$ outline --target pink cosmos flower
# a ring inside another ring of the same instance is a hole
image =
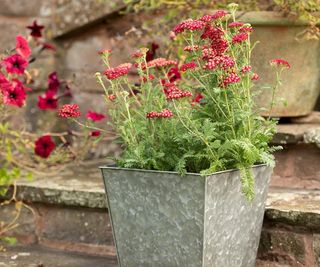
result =
[[[31,50],[27,41],[23,36],[18,35],[17,37],[16,35],[16,52],[25,59],[28,59],[31,54]]]
[[[5,64],[7,72],[11,74],[15,73],[18,74],[23,74],[25,70],[28,65],[28,61],[25,60],[22,56],[18,54],[14,54],[14,55],[9,56],[4,59],[3,62]]]
[[[26,92],[27,88],[24,87],[20,80],[16,79],[13,79],[11,84],[8,80],[8,82],[6,82],[6,86],[3,86],[4,82],[3,81],[1,88],[2,86],[3,99],[5,104],[14,106],[21,107],[25,104],[26,96]]]
[[[100,121],[106,118],[106,116],[102,114],[94,112],[90,110],[89,110],[86,115],[86,118],[91,120],[95,122]]]

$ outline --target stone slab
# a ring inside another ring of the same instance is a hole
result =
[[[117,265],[115,259],[111,259],[106,257],[97,256],[81,254],[69,253],[61,251],[50,249],[35,245],[24,246],[18,245],[19,246],[7,247],[7,251],[0,253],[0,267],[86,267],[90,266],[99,267],[116,267]]]

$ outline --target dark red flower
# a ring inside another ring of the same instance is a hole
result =
[[[13,79],[11,84],[8,80],[5,86],[3,86],[4,82],[0,84],[2,84],[2,90],[4,102],[5,104],[14,106],[21,107],[25,104],[26,96],[26,91],[29,88],[25,88],[21,82],[17,79]]]
[[[51,91],[47,91],[43,96],[38,96],[38,107],[43,110],[47,110],[51,109],[52,110],[57,109],[58,105],[58,100],[55,93]]]
[[[146,56],[146,60],[147,62],[152,60],[154,59],[156,55],[156,51],[159,47],[160,46],[156,43],[154,41],[151,45],[151,48],[147,51]]]
[[[101,131],[92,131],[91,133],[90,131],[90,136],[93,137],[97,137],[101,135]]]
[[[27,41],[23,36],[18,35],[17,37],[16,35],[16,52],[23,57],[23,58],[28,59],[31,54],[31,50]]]
[[[56,50],[56,47],[52,44],[46,42],[42,42],[44,43],[41,43],[42,47],[41,49],[44,50]]]
[[[172,67],[168,72],[168,77],[170,82],[174,82],[178,80],[181,80],[181,75],[179,71],[179,68],[176,67]]]
[[[94,112],[89,110],[86,115],[86,118],[91,120],[95,122],[100,121],[106,118],[106,116],[102,114]]]
[[[14,55],[9,56],[4,59],[3,62],[5,64],[7,72],[11,74],[14,73],[19,74],[23,74],[25,70],[28,65],[28,61],[25,60],[22,56],[18,54],[14,54]]]
[[[57,73],[56,72],[52,72],[52,73],[48,75],[48,91],[50,91],[56,93],[57,93],[58,90],[61,83],[60,82],[57,76]]]
[[[72,118],[79,117],[81,114],[79,110],[79,106],[76,104],[64,104],[60,109],[58,113],[59,116],[65,118]]]
[[[50,135],[44,135],[36,140],[35,144],[35,148],[34,150],[36,155],[37,155],[43,158],[48,158],[52,152],[55,148],[56,145],[55,144]]]
[[[199,104],[204,97],[203,94],[199,93],[198,93],[194,99],[192,99],[192,105],[195,105],[193,104],[198,103]]]
[[[30,35],[35,38],[39,38],[42,37],[42,31],[44,28],[44,26],[40,25],[38,25],[36,19],[31,26],[27,26],[28,29],[31,30]]]
[[[290,63],[289,65],[288,61],[281,59],[274,59],[270,61],[270,64],[273,66],[283,66],[287,68],[290,68]]]

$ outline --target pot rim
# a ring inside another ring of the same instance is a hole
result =
[[[104,170],[102,169],[114,170],[131,171],[147,173],[158,173],[171,174],[175,174],[179,175],[179,173],[175,171],[166,171],[152,170],[142,169],[130,168],[126,168],[111,166],[99,166],[99,169]],[[206,177],[214,175],[216,175],[229,172],[235,172],[240,170],[238,169],[228,169],[230,170],[226,170],[214,172],[207,175],[202,175],[199,173],[192,173],[188,172],[183,176],[193,176]],[[256,164],[251,167],[252,168],[259,168],[269,166],[266,164]]]

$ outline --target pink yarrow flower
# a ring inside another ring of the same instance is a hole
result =
[[[228,75],[228,76],[224,78],[223,82],[223,86],[226,86],[231,84],[236,83],[240,81],[240,77],[235,73],[233,72]]]
[[[189,69],[194,69],[199,66],[198,65],[198,64],[192,61],[193,62],[186,63],[180,66],[180,70],[183,72],[187,71]]]
[[[249,65],[242,67],[241,72],[243,74],[244,74],[251,71],[252,69],[253,68]]]
[[[195,45],[191,46],[186,46],[184,47],[184,51],[189,52],[191,52],[195,51],[199,49],[199,46],[198,45]]]
[[[215,12],[212,16],[213,19],[215,20],[223,17],[229,14],[227,13],[229,12],[227,12],[223,10],[219,10]]]
[[[23,36],[18,35],[17,37],[16,35],[16,52],[25,59],[28,59],[31,54],[31,50],[27,41]]]
[[[118,78],[122,76],[124,76],[128,74],[130,69],[132,68],[132,64],[130,63],[123,63],[125,64],[120,64],[120,65],[114,68],[111,68],[105,71],[104,73],[107,77],[109,80],[113,80]]]
[[[288,61],[281,59],[274,59],[270,61],[270,65],[273,66],[282,66],[288,68],[290,68],[290,63],[289,65]]]
[[[247,40],[248,38],[248,34],[244,32],[240,32],[242,33],[239,33],[233,36],[232,41],[232,43],[240,43]]]
[[[177,62],[172,60],[168,60],[164,58],[159,58],[152,60],[147,63],[147,66],[150,67],[155,67],[159,68],[168,66],[173,65],[177,65]]]
[[[241,27],[245,24],[243,22],[233,21],[235,22],[231,22],[228,26],[230,28],[236,28]]]
[[[171,110],[167,109],[163,109],[161,112],[157,112],[153,111],[147,113],[146,116],[148,119],[161,118],[169,118],[173,116],[173,114]]]
[[[254,73],[251,78],[251,80],[255,81],[259,80],[260,77],[259,76],[257,73]]]
[[[66,104],[62,106],[58,113],[59,116],[65,118],[75,118],[80,116],[81,114],[79,110],[79,106],[76,104]]]
[[[173,32],[176,34],[181,33],[186,30],[193,31],[197,30],[202,29],[204,28],[206,24],[205,22],[200,20],[195,20],[189,19],[180,23],[174,27]]]

